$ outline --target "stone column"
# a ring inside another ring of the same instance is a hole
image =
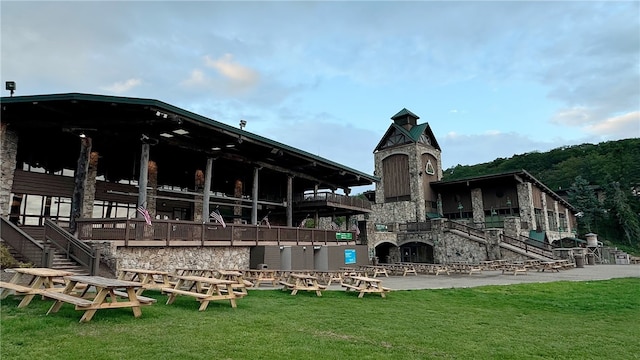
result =
[[[256,166],[254,169],[252,189],[252,201],[251,224],[256,226],[258,223],[258,217],[257,213],[259,188],[259,174],[260,168]]]
[[[213,171],[213,158],[207,158],[207,163],[205,171],[205,180],[203,194],[203,204],[202,208],[203,218],[203,222],[209,222],[210,218],[209,214],[211,214],[210,207],[210,203],[211,183]]]
[[[517,192],[519,211],[520,217],[522,222],[527,223],[529,230],[536,230],[536,226],[533,201],[532,188],[532,184],[527,182],[523,183],[517,184]]]
[[[435,263],[447,263],[446,250],[446,243],[444,233],[448,219],[440,218],[431,220],[432,227],[431,231],[433,238],[433,254]]]
[[[93,218],[93,212],[96,188],[97,166],[98,166],[99,154],[96,152],[91,152],[89,156],[89,161],[85,183],[82,209],[82,218]]]
[[[199,194],[194,195],[194,210],[193,221],[198,222],[203,222],[203,195]],[[204,189],[205,177],[204,173],[201,169],[197,169],[195,173],[194,179],[194,183],[195,191],[198,192]]]
[[[294,176],[291,175],[287,176],[287,207],[286,211],[287,217],[287,225],[288,227],[292,227],[293,221],[293,177]]]
[[[475,188],[471,190],[471,198],[473,217],[474,227],[483,227],[485,221],[484,208],[482,194],[482,188]]]
[[[75,235],[77,228],[77,219],[81,217],[84,198],[87,173],[89,165],[89,161],[92,145],[92,141],[90,137],[81,138],[81,147],[74,179],[75,184],[72,198],[70,222],[69,227],[69,232]]]
[[[571,214],[568,209],[565,208],[565,212],[566,226],[565,232],[570,233],[572,232],[571,217],[570,219]]]
[[[1,123],[0,126],[0,207],[0,216],[6,218],[10,215],[11,201],[11,195],[16,164],[16,160],[18,144],[18,134],[9,129],[7,123]]]
[[[559,216],[559,212],[558,201],[554,201],[554,215],[556,226],[556,228],[554,229],[550,229],[553,231],[559,231],[560,223]]]
[[[487,260],[498,260],[502,258],[500,247],[500,235],[502,234],[502,230],[493,228],[485,230],[485,238],[487,241]]]
[[[521,219],[517,217],[513,216],[508,216],[510,217],[505,217],[504,222],[504,234],[506,235],[517,239],[521,234]]]
[[[149,160],[148,165],[147,204],[146,208],[151,218],[155,218],[157,211],[157,205],[158,169],[157,165],[155,161]]]
[[[241,200],[237,200],[236,202],[236,206],[234,206],[234,215],[235,217],[233,221],[235,223],[239,223],[243,222],[241,217],[242,213]],[[234,197],[241,199],[243,195],[243,185],[242,181],[238,179],[235,183],[234,193]]]
[[[542,192],[541,197],[543,221],[543,230],[548,231],[550,230],[549,227],[550,226],[548,216],[548,212],[546,194]]]

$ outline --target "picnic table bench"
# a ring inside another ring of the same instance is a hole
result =
[[[16,268],[10,270],[15,273],[9,282],[3,282],[2,291],[0,294],[0,299],[4,299],[12,292],[16,295],[24,296],[18,306],[19,308],[26,307],[36,295],[41,295],[42,291],[46,290],[53,291],[61,291],[63,287],[55,287],[57,278],[74,274],[70,271],[47,268]]]
[[[366,293],[378,293],[384,298],[386,293],[390,291],[390,289],[382,286],[382,280],[375,278],[366,277],[360,276],[352,276],[351,278],[354,282],[350,284],[344,283],[340,286],[345,287],[346,292],[351,290],[359,292],[358,298],[362,298]]]
[[[306,274],[290,273],[287,281],[283,280],[278,283],[284,285],[283,290],[291,290],[291,295],[296,295],[298,291],[302,290],[307,291],[315,291],[317,296],[322,296],[322,291],[326,289],[326,286],[318,284],[318,277]]]
[[[137,291],[137,295],[141,295],[145,289],[160,290],[165,287],[170,287],[171,285],[169,278],[169,273],[165,271],[146,269],[120,269],[118,272],[118,279],[122,280],[137,281],[143,285]]]
[[[166,303],[168,305],[173,303],[178,295],[191,296],[201,303],[198,311],[204,311],[208,306],[209,302],[219,300],[229,300],[231,307],[236,309],[236,299],[244,295],[243,293],[235,292],[233,288],[234,281],[207,277],[197,276],[181,275],[176,277],[178,281],[174,287],[163,288],[162,291],[170,294]]]
[[[58,292],[50,290],[46,290],[41,293],[44,296],[56,300],[47,313],[48,314],[57,312],[65,302],[74,305],[76,310],[85,311],[79,322],[89,322],[98,310],[105,309],[125,308],[128,307],[132,309],[134,317],[139,318],[142,314],[140,307],[143,305],[150,305],[154,301],[146,301],[150,298],[143,297],[143,301],[139,299],[136,293],[136,289],[141,287],[142,283],[108,278],[97,276],[74,276],[65,276],[67,283],[62,292]],[[86,284],[86,286],[81,294],[73,294],[74,289],[78,283]],[[92,299],[88,298],[91,294],[87,291],[91,288],[95,288],[95,295]]]

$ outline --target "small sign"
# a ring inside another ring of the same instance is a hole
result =
[[[345,260],[345,264],[356,264],[356,250],[354,249],[346,249],[344,250]]]
[[[353,234],[350,232],[337,232],[336,235],[336,240],[352,240],[353,238]]]

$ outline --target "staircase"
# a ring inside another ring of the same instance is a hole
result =
[[[89,272],[87,270],[71,259],[66,258],[64,254],[56,249],[53,256],[53,262],[50,267],[54,269],[70,271],[78,275],[89,275]],[[23,263],[29,263],[29,260],[27,259],[21,254],[7,243],[0,238],[0,244],[3,244],[8,250],[11,256],[17,261]],[[42,244],[41,240],[36,242]]]

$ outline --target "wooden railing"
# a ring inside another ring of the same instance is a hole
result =
[[[553,258],[553,253],[551,245],[545,244],[535,245],[536,240],[532,239],[522,236],[519,238],[515,238],[507,235],[501,234],[501,238],[502,242],[506,243],[519,248],[529,253],[533,253],[544,256],[549,258]]]
[[[336,194],[329,192],[319,192],[316,194],[307,194],[301,195],[294,197],[294,202],[301,202],[324,201],[351,207],[366,209],[371,210],[371,202],[365,198],[355,196],[355,197],[338,194]]]
[[[0,237],[3,241],[14,249],[26,260],[37,267],[46,267],[50,266],[52,252],[47,252],[42,244],[34,239],[15,225],[4,218],[0,218],[0,222],[1,228]]]
[[[76,238],[65,230],[49,219],[45,219],[45,241],[52,244],[58,249],[63,252],[66,257],[71,259],[89,270],[90,275],[97,275],[98,273],[100,261],[100,255],[99,250],[92,247]]]
[[[138,219],[116,218],[118,219],[81,219],[77,221],[79,232],[77,237],[81,240],[106,241],[114,242],[119,246],[245,246],[278,245],[352,245],[359,243],[354,232],[348,231],[324,230],[309,228],[299,228],[275,226],[270,227],[241,224],[227,224],[226,228],[216,223],[204,223],[170,220],[153,220],[151,225],[147,225],[144,220]]]

